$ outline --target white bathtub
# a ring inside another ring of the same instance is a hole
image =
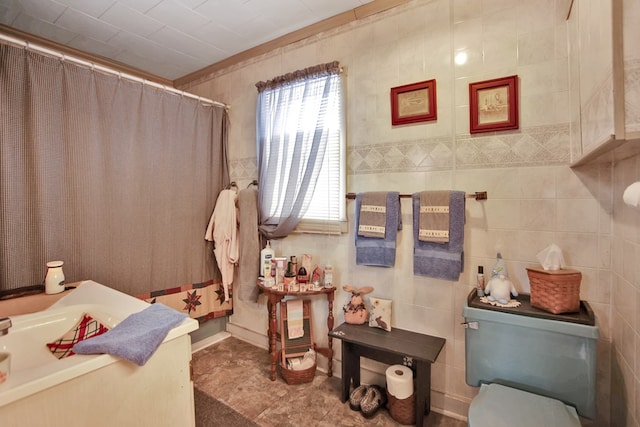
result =
[[[47,390],[62,386],[69,388],[72,380],[82,377],[84,382],[89,381],[86,376],[112,365],[124,365],[113,369],[130,373],[137,372],[138,377],[148,365],[154,365],[153,360],[160,352],[160,348],[145,366],[141,367],[109,355],[75,355],[62,359],[58,359],[50,353],[45,344],[57,339],[74,326],[85,312],[111,329],[129,315],[148,307],[148,303],[109,288],[92,281],[86,281],[46,310],[35,313],[11,317],[12,325],[8,334],[0,337],[0,351],[11,353],[11,373],[7,381],[0,385],[0,424],[25,415],[14,411],[22,406],[28,407],[22,400],[38,395],[53,403],[56,396],[46,396]],[[171,330],[161,345],[181,337],[186,337],[187,346],[191,343],[187,333],[199,328],[197,321],[188,318]],[[185,366],[181,369],[189,371],[190,352]],[[121,398],[127,394],[125,390],[113,392],[126,394],[113,397]],[[94,403],[86,405],[92,411],[96,410]],[[82,422],[95,422],[99,421],[88,418]],[[58,417],[55,425],[62,425]],[[70,391],[64,391],[67,398]]]

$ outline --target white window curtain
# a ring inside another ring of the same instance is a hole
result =
[[[256,85],[259,92],[257,104],[257,143],[259,182],[260,231],[268,239],[284,238],[293,231],[302,219],[319,222],[344,221],[344,143],[342,97],[342,78],[339,63],[335,61],[291,73]]]

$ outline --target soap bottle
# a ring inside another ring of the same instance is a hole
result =
[[[274,258],[275,254],[275,251],[271,248],[270,241],[268,240],[265,248],[261,250],[260,265],[260,276],[264,277],[265,273],[264,269],[265,261],[270,261]]]

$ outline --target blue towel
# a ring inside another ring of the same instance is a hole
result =
[[[363,193],[356,194],[355,220],[355,229],[356,265],[363,265],[389,267],[393,267],[395,263],[397,231],[402,229],[402,223],[400,199],[398,192],[388,192],[387,196],[386,209],[385,238],[366,237],[358,235],[360,206],[361,206]]]
[[[112,329],[101,335],[79,342],[74,346],[73,351],[78,354],[96,354],[105,353],[117,356],[135,363],[141,366],[145,364],[157,349],[172,328],[183,321],[188,316],[159,303],[156,303],[141,311],[130,315]]]
[[[445,243],[424,242],[419,240],[420,193],[412,194],[413,214],[414,256],[414,275],[424,276],[454,281],[458,281],[460,275],[464,268],[464,256],[463,252],[465,215],[465,193],[460,191],[452,191],[450,195],[449,242]]]

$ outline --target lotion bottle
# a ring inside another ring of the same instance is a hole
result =
[[[275,254],[275,251],[271,248],[270,241],[268,240],[265,248],[261,250],[260,265],[260,276],[264,277],[265,275],[264,264],[265,266],[265,261],[270,261],[274,258]]]

